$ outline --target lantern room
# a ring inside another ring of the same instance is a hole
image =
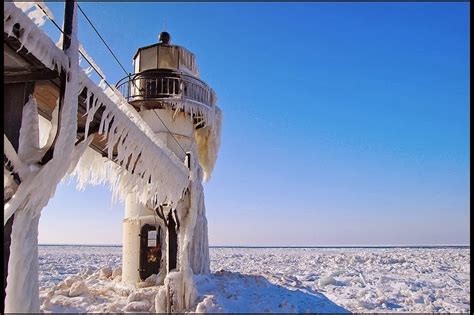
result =
[[[159,42],[155,44],[139,48],[133,58],[134,73],[124,78],[117,83],[117,87],[127,100],[131,104],[139,111],[148,109],[163,108],[177,102],[186,100],[198,105],[209,107],[215,106],[216,102],[216,97],[214,92],[204,81],[200,80],[195,55],[183,47],[170,44],[170,35],[166,32],[161,32],[159,38]]]

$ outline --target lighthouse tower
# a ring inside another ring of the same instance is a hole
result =
[[[127,283],[137,283],[157,274],[155,282],[162,282],[171,271],[191,271],[196,274],[209,272],[209,258],[207,224],[205,212],[202,181],[209,177],[216,159],[219,146],[221,113],[217,106],[215,93],[200,77],[194,54],[183,47],[170,44],[170,35],[166,32],[161,32],[158,43],[138,49],[133,59],[134,73],[120,81],[117,87],[158,137],[189,168],[191,183],[179,202],[149,206],[145,206],[137,201],[137,192],[130,193],[126,199],[123,226],[123,257],[122,280]]]

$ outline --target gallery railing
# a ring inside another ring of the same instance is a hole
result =
[[[205,106],[211,107],[215,105],[216,99],[214,91],[204,82],[190,75],[180,72],[165,70],[150,70],[128,76],[122,79],[116,84],[117,88],[127,100],[131,103],[142,101],[175,99],[176,100],[189,100],[200,103]]]

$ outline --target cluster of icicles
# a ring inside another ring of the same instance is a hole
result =
[[[78,166],[70,173],[78,178],[79,186],[83,187],[86,183],[93,184],[108,182],[113,190],[114,198],[123,197],[125,192],[139,192],[137,196],[142,203],[150,202],[154,203],[169,202],[179,199],[184,189],[189,183],[188,171],[183,164],[152,131],[138,114],[114,88],[107,87],[103,81],[97,86],[87,75],[84,71],[79,71],[79,92],[87,87],[87,110],[86,135],[95,113],[100,107],[104,109],[98,133],[103,135],[107,142],[108,157],[104,158],[88,148],[84,156],[78,161]],[[49,68],[58,70],[69,68],[68,61],[64,54],[36,24],[16,6],[11,3],[6,3],[4,13],[5,31],[11,35],[15,24],[19,23],[24,30],[20,35],[19,40],[25,48]],[[188,102],[178,102],[175,106],[177,112],[183,110],[191,114],[197,114],[204,120],[207,127],[200,132],[202,141],[198,141],[199,158],[204,170],[205,178],[209,178],[216,159],[219,145],[221,117],[220,110],[216,107],[211,109]],[[118,165],[134,165],[133,174]],[[40,10],[28,13],[33,16],[39,16]],[[31,9],[26,4],[22,3],[22,10]],[[113,152],[116,153],[115,162],[111,162]]]

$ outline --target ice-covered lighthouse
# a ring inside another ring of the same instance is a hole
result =
[[[127,195],[125,205],[125,217],[123,221],[123,255],[122,282],[135,283],[152,278],[158,283],[162,283],[167,275],[174,271],[181,274],[181,278],[190,271],[194,274],[209,273],[208,236],[202,182],[210,176],[217,156],[220,140],[221,110],[216,106],[216,97],[214,92],[200,77],[195,55],[183,47],[170,43],[170,35],[166,32],[161,32],[158,43],[138,49],[133,59],[134,73],[117,83],[118,88],[153,131],[179,159],[183,161],[189,170],[191,183],[183,193],[181,200],[148,207],[137,201],[140,188],[135,192]]]

